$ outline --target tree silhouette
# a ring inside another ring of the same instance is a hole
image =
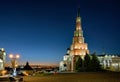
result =
[[[76,69],[75,67],[76,71],[80,72],[78,71],[101,71],[102,69],[99,61],[97,57],[96,53],[94,53],[90,55],[88,54],[87,53],[84,57],[84,61],[79,55],[79,57],[76,63]]]
[[[96,54],[97,53],[93,53],[92,56],[91,64],[93,72],[94,71],[100,71],[101,70],[101,66]]]
[[[88,54],[86,54],[84,58],[84,67],[85,71],[90,71],[91,69],[91,56]]]
[[[75,67],[76,71],[80,72],[78,71],[83,71],[83,59],[79,56],[77,61],[76,64],[76,69]]]

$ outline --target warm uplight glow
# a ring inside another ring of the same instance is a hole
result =
[[[9,58],[13,58],[13,55],[11,54],[10,53]]]
[[[4,75],[8,72],[5,70],[4,69],[1,73],[3,74],[1,75]]]

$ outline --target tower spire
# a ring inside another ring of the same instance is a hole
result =
[[[76,30],[82,30],[81,23],[80,10],[80,8],[78,8],[76,20]]]
[[[80,17],[80,8],[78,8],[77,15],[77,17]]]

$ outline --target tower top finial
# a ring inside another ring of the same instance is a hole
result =
[[[78,8],[77,15],[77,17],[80,17],[80,8]]]
[[[81,22],[80,12],[80,8],[78,7],[77,15],[76,19],[76,23],[79,22]]]

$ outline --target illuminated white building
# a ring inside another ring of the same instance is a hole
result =
[[[81,22],[80,11],[78,10],[76,21],[76,28],[74,32],[74,35],[72,43],[70,47],[70,48],[67,49],[67,54],[63,57],[63,61],[60,62],[60,71],[75,71],[75,63],[77,59],[78,55],[79,56],[82,58],[85,58],[83,57],[87,54],[85,53],[89,54],[88,46],[87,43],[84,42],[83,32],[82,29]]]
[[[6,57],[6,53],[3,47],[2,49],[1,47],[0,52],[0,70],[3,70],[5,65]]]
[[[100,63],[104,69],[107,69],[113,71],[120,71],[120,57],[119,56],[111,55],[99,55],[98,58],[100,62]]]

